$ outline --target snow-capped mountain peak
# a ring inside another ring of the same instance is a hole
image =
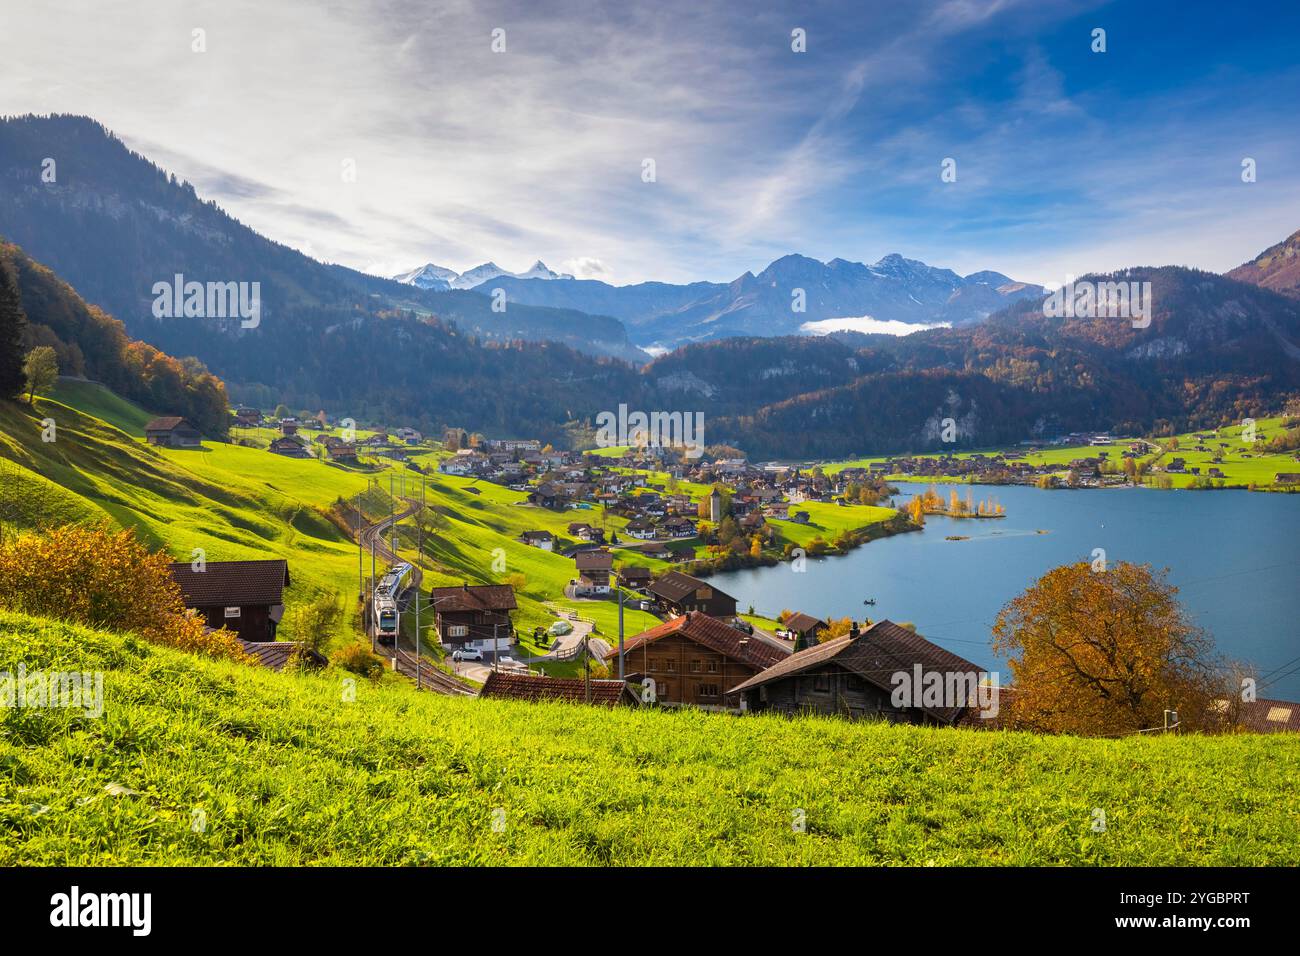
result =
[[[461,273],[430,264],[392,278],[396,281],[426,289],[471,289],[481,284],[502,276],[523,279],[540,279],[551,280],[574,279],[573,275],[553,272],[539,259],[527,271],[516,273],[503,269],[491,260]]]
[[[430,263],[410,271],[393,277],[395,281],[425,289],[444,290],[450,288],[452,281],[458,277],[456,271]]]

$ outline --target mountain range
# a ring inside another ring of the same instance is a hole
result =
[[[205,340],[228,333],[223,322],[185,323],[156,319],[152,313],[154,284],[181,275],[190,281],[259,281],[263,315],[279,324],[316,323],[306,313],[339,309],[350,318],[393,310],[408,311],[448,323],[485,341],[556,341],[596,356],[643,362],[650,357],[629,341],[623,324],[614,318],[514,303],[504,312],[495,311],[486,297],[457,289],[441,291],[403,284],[316,260],[255,232],[195,192],[194,187],[134,152],[98,122],[79,116],[25,116],[0,119],[0,232],[73,285],[87,299],[116,315],[132,335],[151,341],[172,354],[202,353]],[[55,182],[42,181],[44,157],[58,157]]]
[[[962,276],[894,255],[868,265],[789,256],[729,284],[612,286],[583,280],[494,277],[507,290],[508,309],[498,314],[484,289],[426,289],[319,262],[252,231],[84,117],[25,117],[0,121],[0,222],[33,331],[55,345],[65,367],[104,377],[153,359],[93,317],[97,306],[121,318],[129,334],[174,357],[175,369],[141,386],[142,402],[161,415],[187,411],[183,389],[217,375],[234,402],[313,409],[432,432],[447,424],[501,437],[537,437],[558,444],[582,440],[596,414],[619,407],[704,412],[709,443],[735,446],[757,457],[823,457],[937,448],[942,418],[959,422],[957,448],[973,447],[1085,429],[1184,431],[1267,414],[1300,394],[1300,298],[1294,296],[1295,235],[1226,276],[1174,266],[1131,269],[1086,280],[1152,283],[1154,309],[1145,328],[1117,318],[1046,317],[1038,289],[993,272]],[[149,306],[152,285],[179,273],[194,279],[261,282],[263,314],[256,328],[222,317],[155,318]],[[902,337],[846,328],[827,335],[727,335],[747,328],[784,333],[845,315],[896,315],[917,325],[947,324]],[[653,360],[629,341],[626,328],[654,331],[672,326],[697,339]],[[580,311],[570,301],[524,304],[519,294],[588,289],[592,302],[621,304],[626,318]],[[58,183],[40,181],[41,159],[60,156]],[[805,311],[786,315],[794,289],[804,288]]]
[[[1044,296],[1045,289],[988,270],[965,276],[893,253],[870,265],[839,259],[823,262],[801,255],[788,255],[774,261],[756,275],[749,271],[729,283],[696,282],[682,286],[654,281],[619,287],[597,280],[550,281],[558,276],[493,275],[490,288],[503,289],[509,302],[549,306],[615,317],[627,324],[631,340],[653,351],[665,351],[683,344],[735,336],[771,336],[826,333],[839,328],[861,329],[883,328],[882,323],[900,323],[907,326],[963,325],[978,321],[1018,300]],[[476,291],[487,292],[486,283],[478,283]]]
[[[525,280],[537,279],[542,281],[559,279],[572,280],[574,275],[558,273],[551,270],[539,259],[528,270],[518,273],[513,273],[503,269],[490,261],[458,274],[453,270],[430,263],[408,272],[393,277],[394,281],[424,289],[438,291],[453,289],[471,289],[495,278],[504,277]]]

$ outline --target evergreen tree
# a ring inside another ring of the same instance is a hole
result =
[[[21,296],[16,277],[12,268],[7,261],[0,259],[0,398],[17,398],[25,388],[26,380],[22,342],[26,324],[26,318],[22,308]]]

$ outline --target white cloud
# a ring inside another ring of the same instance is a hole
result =
[[[594,279],[612,283],[614,272],[600,259],[592,257],[576,257],[563,261],[559,271],[569,273],[578,279]]]
[[[347,4],[286,0],[135,0],[128,2],[49,1],[9,5],[0,39],[0,113],[65,112],[91,115],[260,232],[331,261],[388,274],[420,264],[563,263],[562,270],[621,282],[728,280],[787,252],[870,261],[893,249],[965,272],[990,267],[1021,279],[1058,283],[1066,261],[1074,272],[1164,258],[1225,269],[1294,230],[1280,225],[1295,194],[1278,185],[1295,134],[1262,128],[1226,133],[1185,97],[1147,106],[1152,134],[1134,133],[1135,103],[1120,116],[1096,115],[1064,82],[1032,31],[1096,3],[1084,0],[1046,7],[1007,0],[945,0],[907,8],[882,0],[861,9],[713,6],[673,0],[640,9],[619,3],[377,0]],[[945,42],[980,29],[999,32],[1016,51],[1005,105],[953,86]],[[1261,179],[1254,194],[1208,189],[1195,165],[1211,152],[1230,169],[1238,139],[1260,156]],[[936,192],[938,157],[959,156],[960,188]],[[809,26],[809,53],[791,53],[788,34],[795,23]],[[494,27],[507,30],[507,53],[493,54],[488,44]],[[191,52],[191,29],[207,30],[207,53]],[[641,182],[641,162],[656,159],[658,182]],[[356,182],[341,180],[342,161],[356,161]],[[1056,139],[1052,124],[1074,126]]]
[[[800,333],[821,336],[840,331],[852,331],[867,334],[884,334],[896,336],[902,336],[934,328],[949,328],[952,324],[947,322],[934,324],[910,323],[894,320],[881,320],[868,316],[835,318],[805,322],[800,327]]]

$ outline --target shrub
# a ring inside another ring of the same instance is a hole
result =
[[[294,608],[289,617],[293,636],[313,650],[320,651],[328,644],[330,638],[342,619],[343,609],[339,594],[334,591],[318,593],[312,600]]]
[[[372,680],[377,680],[382,676],[385,669],[384,661],[363,643],[358,642],[343,647],[333,655],[332,662],[337,666]]]
[[[202,619],[186,610],[180,590],[170,571],[168,555],[150,553],[129,530],[114,533],[107,530],[68,526],[40,534],[26,534],[0,544],[0,606],[35,616],[75,622],[102,629],[133,632],[156,644],[238,660],[245,657],[235,635],[226,630],[207,631]]]

